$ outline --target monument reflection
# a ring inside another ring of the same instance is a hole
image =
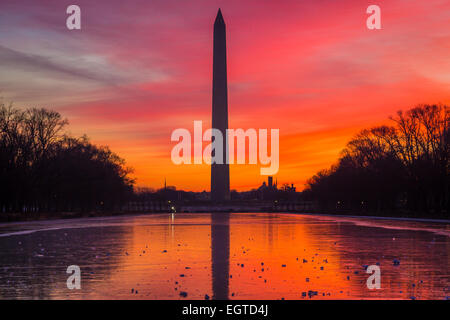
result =
[[[70,221],[32,222],[0,225],[0,299],[7,299],[206,299],[302,299],[444,299],[448,296],[450,229],[449,224],[421,221],[383,220],[315,215],[251,213],[213,213],[193,214],[181,213],[173,216],[166,214],[100,218],[75,219]],[[67,265],[79,265],[82,271],[81,290],[70,290],[66,287]],[[377,264],[381,269],[381,290],[371,290],[366,286],[367,274],[364,266]],[[393,264],[394,259],[400,260],[400,265]]]
[[[218,300],[226,300],[229,296],[229,263],[230,241],[230,227],[229,223],[230,217],[230,213],[213,213],[211,216],[211,255],[212,281],[213,299]]]

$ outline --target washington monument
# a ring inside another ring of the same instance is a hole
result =
[[[226,27],[220,8],[214,23],[213,56],[213,82],[212,105],[212,128],[220,130],[224,139],[223,144],[225,147],[223,151],[223,164],[212,163],[211,167],[211,200],[215,202],[230,200],[229,164],[228,166],[228,146],[226,130],[228,129],[228,110],[227,77],[226,50]],[[214,157],[214,149],[212,155]]]

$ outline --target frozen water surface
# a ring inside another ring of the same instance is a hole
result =
[[[385,219],[315,215],[252,213],[234,213],[230,214],[167,214],[78,219],[0,224],[0,299],[204,299],[208,297],[218,299],[444,299],[450,295],[450,224],[446,221]],[[81,269],[81,290],[69,290],[65,284],[69,275],[65,272],[69,265],[78,265]],[[368,289],[366,268],[370,265],[379,265],[381,273],[381,289]]]

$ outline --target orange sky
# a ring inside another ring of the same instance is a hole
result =
[[[0,3],[0,96],[20,107],[47,107],[61,112],[70,122],[69,131],[76,135],[87,134],[94,143],[108,145],[134,168],[138,185],[157,188],[162,186],[166,177],[169,184],[181,189],[200,191],[209,190],[210,170],[207,165],[173,165],[169,153],[175,144],[170,141],[171,132],[178,127],[193,130],[193,120],[203,120],[204,130],[210,125],[211,111],[212,44],[212,27],[217,9],[221,6],[227,27],[229,98],[229,124],[231,128],[275,128],[280,130],[280,169],[276,177],[279,183],[294,183],[301,190],[307,178],[334,162],[347,141],[362,128],[382,123],[397,110],[408,108],[420,103],[450,103],[450,3],[446,0],[415,1],[409,0],[376,1],[381,9],[382,30],[367,30],[366,25],[366,7],[372,3],[354,0],[330,1],[229,1],[110,1],[102,3],[84,0],[76,2],[82,9],[82,31],[68,31],[65,26],[65,8],[71,3],[67,1],[24,1]],[[257,186],[267,178],[259,174],[260,165],[232,165],[231,170],[231,189],[246,190]]]

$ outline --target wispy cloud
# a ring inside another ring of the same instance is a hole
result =
[[[100,65],[93,62],[85,61],[82,65],[79,60],[76,67],[74,64],[78,61],[58,62],[53,58],[30,53],[26,53],[11,49],[4,46],[0,45],[0,59],[2,62],[2,67],[16,71],[23,71],[37,74],[41,77],[45,77],[49,74],[56,77],[66,78],[66,77],[79,79],[89,81],[100,82],[109,85],[114,85],[120,83],[121,79],[110,74],[105,73],[104,70],[98,70],[95,73],[95,69]]]
[[[235,0],[202,0],[188,1],[146,0],[76,1],[82,10],[82,31],[70,32],[65,27],[65,9],[69,2],[57,0],[22,0],[0,2],[0,96],[21,106],[41,105],[59,110],[72,121],[71,130],[77,133],[87,133],[96,142],[108,144],[135,166],[139,183],[156,186],[167,177],[176,185],[190,189],[208,189],[208,166],[177,168],[170,163],[170,133],[174,128],[191,126],[193,120],[202,119],[207,126],[211,110],[212,24],[217,8],[221,6],[227,24],[230,125],[234,127],[281,128],[279,183],[286,180],[301,183],[315,171],[332,163],[349,137],[362,127],[379,123],[398,109],[425,102],[450,102],[450,13],[446,0],[378,0],[382,10],[382,30],[370,31],[365,28],[366,3],[356,0],[285,1]],[[238,167],[232,169],[232,188],[239,188],[259,179],[258,168]],[[192,174],[199,178],[192,182]]]

